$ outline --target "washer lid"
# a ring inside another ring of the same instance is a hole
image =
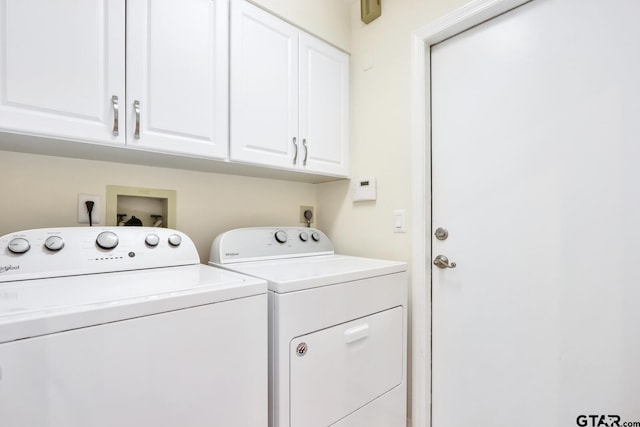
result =
[[[238,272],[267,280],[269,289],[277,293],[285,293],[357,280],[407,271],[407,264],[402,262],[338,255],[322,255],[300,258],[271,260],[226,264],[221,266]]]
[[[267,286],[265,281],[212,267],[199,264],[184,266],[148,269],[129,272],[122,272],[0,283],[0,342],[8,341],[154,314],[266,293]]]

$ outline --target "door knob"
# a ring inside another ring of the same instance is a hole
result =
[[[434,259],[433,264],[436,266],[442,269],[450,268],[454,268],[456,267],[456,263],[455,262],[449,263],[449,261],[447,257],[443,255],[439,255]]]

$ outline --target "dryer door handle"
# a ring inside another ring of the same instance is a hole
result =
[[[345,341],[347,344],[369,337],[369,323],[365,323],[348,329],[344,333]]]

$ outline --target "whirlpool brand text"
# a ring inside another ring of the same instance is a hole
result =
[[[0,273],[4,273],[15,270],[19,270],[20,266],[18,265],[8,265],[4,266],[0,266]]]

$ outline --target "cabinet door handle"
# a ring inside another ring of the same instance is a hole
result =
[[[118,100],[118,96],[114,95],[111,98],[114,115],[113,132],[114,137],[119,135],[119,125]]]
[[[304,153],[303,166],[305,166],[307,165],[308,151],[307,143],[306,139],[303,139],[303,146],[305,151]]]
[[[293,164],[296,165],[297,161],[298,153],[298,148],[297,141],[296,137],[293,137],[293,144],[295,149],[294,154],[293,160]]]
[[[140,102],[136,100],[135,102],[134,100],[135,121],[135,125],[134,136],[135,139],[140,139]]]

